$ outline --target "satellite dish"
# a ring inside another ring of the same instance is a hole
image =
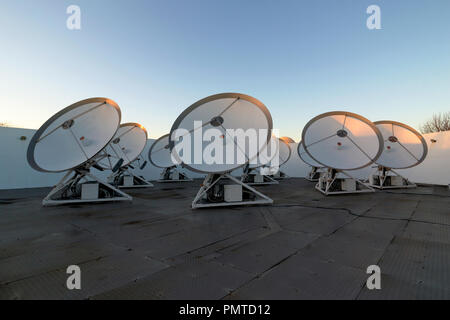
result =
[[[292,153],[291,148],[288,142],[287,143],[284,139],[280,138],[279,141],[279,165],[280,167],[286,163],[287,163],[290,158]]]
[[[310,120],[303,130],[302,135],[302,143],[306,152],[314,161],[323,166],[328,168],[328,174],[320,177],[316,188],[325,194],[349,193],[362,192],[373,192],[374,190],[366,184],[352,177],[347,171],[360,169],[368,166],[374,162],[380,157],[383,147],[383,138],[377,127],[369,120],[359,115],[353,113],[341,111],[335,111],[322,114]],[[340,178],[337,173],[341,173],[348,178]]]
[[[410,188],[417,186],[410,182],[392,169],[407,169],[418,165],[423,162],[427,155],[428,149],[426,142],[422,135],[413,128],[405,124],[393,121],[384,121],[378,121],[374,123],[381,133],[384,141],[384,147],[381,156],[376,160],[377,168],[377,172],[369,177],[370,185],[374,187],[382,189],[395,188]]]
[[[378,159],[382,152],[383,144],[383,138],[380,132],[372,122],[362,116],[349,112],[338,111],[334,112],[329,112],[318,116],[309,121],[303,130],[302,135],[302,143],[307,154],[318,163],[325,167],[341,170],[355,170],[363,168],[370,165]]]
[[[156,167],[161,168],[167,168],[172,167],[177,165],[173,162],[169,143],[169,134],[167,134],[162,136],[154,142],[150,148],[148,157],[150,162]]]
[[[113,138],[119,126],[121,118],[121,112],[119,106],[112,100],[105,98],[90,98],[76,103],[60,111],[43,124],[31,140],[27,152],[27,159],[31,167],[38,171],[47,172],[59,172],[68,171],[67,173],[43,201],[43,205],[48,205],[87,202],[133,200],[130,196],[110,185],[103,182],[91,173],[89,169],[104,157],[103,150]],[[94,181],[83,183],[88,178]]]
[[[181,129],[193,134],[197,131],[212,129],[217,129],[222,132],[222,136],[225,145],[231,145],[233,152],[245,160],[241,163],[236,161],[227,164],[225,152],[224,153],[224,158],[221,164],[208,164],[203,161],[195,164],[193,160],[189,163],[185,163],[182,165],[192,171],[206,174],[213,173],[221,174],[228,173],[238,168],[242,167],[249,161],[253,161],[264,148],[270,140],[272,128],[272,118],[269,111],[263,103],[256,99],[247,95],[236,93],[225,93],[214,95],[203,99],[195,103],[188,108],[177,118],[172,127],[170,133],[170,138],[171,147],[175,142],[173,139],[173,133],[177,130]],[[241,129],[245,131],[249,129],[263,130],[267,130],[266,141],[260,141],[259,148],[253,149],[235,139],[229,139],[226,132],[227,129]],[[200,149],[203,151],[210,142],[204,141]],[[192,150],[191,155],[195,153],[194,147],[195,143],[192,143]]]
[[[121,167],[125,167],[129,165],[133,162],[138,158],[145,147],[147,142],[148,136],[147,130],[141,125],[137,123],[125,123],[121,124],[114,137],[106,148],[105,150],[116,163],[120,159],[124,159]]]
[[[30,142],[27,153],[27,159],[31,167],[38,171],[47,172],[63,172],[80,166],[89,161],[104,149],[107,144],[111,141],[118,128],[121,118],[121,112],[119,107],[114,101],[104,98],[93,98],[78,102],[62,110],[45,122],[35,134]]]
[[[311,170],[306,178],[308,180],[312,182],[316,182],[318,181],[320,176],[320,172],[319,169],[323,168],[323,166],[317,162],[312,158],[311,158],[305,150],[303,145],[301,141],[298,145],[297,150],[299,157],[303,162],[310,166],[311,166]]]
[[[272,200],[229,174],[232,171],[244,166],[249,162],[253,161],[269,142],[272,134],[272,118],[269,111],[263,103],[250,96],[237,93],[223,93],[207,97],[195,103],[186,109],[176,120],[171,129],[169,138],[171,149],[183,162],[183,166],[194,172],[204,173],[208,174],[202,186],[192,204],[193,208],[245,204],[262,204],[272,203]],[[219,132],[224,152],[222,160],[209,163],[201,159],[186,161],[177,149],[176,144],[185,139],[191,139],[191,154],[195,156],[199,150],[203,153],[212,141],[196,141],[196,136],[203,137],[202,131],[216,129],[208,132]],[[264,133],[263,139],[258,141],[256,148],[250,147],[242,135],[249,129]],[[228,179],[235,183],[234,185],[225,185],[217,182],[222,179]],[[241,129],[241,133],[236,132],[238,137],[230,137],[228,130]],[[233,161],[228,161],[227,156],[228,152],[233,152]],[[174,137],[181,130],[186,133],[180,137]],[[246,188],[246,193],[241,189]]]
[[[169,138],[169,134],[167,134],[162,136],[154,142],[149,151],[148,156],[149,160],[155,167],[162,168],[163,170],[158,181],[159,182],[182,182],[193,181],[186,174],[182,172],[177,169],[177,165],[172,159],[172,154],[170,149]]]
[[[105,149],[108,156],[106,160],[102,160],[103,164],[107,161],[107,165],[112,171],[112,173],[107,180],[120,188],[135,188],[152,187],[153,185],[142,177],[136,175],[128,169],[133,169],[132,163],[137,160],[138,160],[147,143],[148,135],[147,130],[139,123],[127,123],[121,124],[114,137]]]
[[[281,137],[283,138],[279,138],[279,160],[278,167],[279,167],[276,173],[271,176],[272,178],[276,180],[280,180],[290,178],[288,175],[281,170],[281,167],[288,162],[291,157],[292,153],[292,150],[290,144],[295,142],[294,140],[288,137]]]
[[[421,134],[411,127],[401,123],[393,121],[378,121],[374,123],[381,133],[384,141],[384,148],[381,156],[377,159],[376,163],[383,166],[394,169],[404,169],[413,167],[418,165],[424,161],[427,155],[428,151],[427,143]]]

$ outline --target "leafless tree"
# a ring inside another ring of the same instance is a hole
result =
[[[423,134],[437,132],[445,131],[449,131],[450,129],[450,112],[446,112],[442,113],[434,114],[431,119],[427,120],[421,127],[420,129]]]

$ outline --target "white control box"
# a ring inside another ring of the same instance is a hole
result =
[[[402,186],[403,184],[403,178],[400,176],[391,176],[391,185],[394,186]]]
[[[225,202],[238,202],[242,201],[242,186],[240,185],[224,185],[224,198]]]
[[[97,183],[85,183],[81,185],[81,200],[94,200],[99,198],[99,184]]]
[[[254,181],[252,182],[257,183],[263,183],[264,181],[264,176],[262,175],[254,175]]]
[[[134,185],[134,177],[132,176],[127,175],[123,177],[123,186],[125,187],[129,187]]]
[[[341,187],[343,191],[356,191],[356,181],[353,179],[342,179],[341,182]]]

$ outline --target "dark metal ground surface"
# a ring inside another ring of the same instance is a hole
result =
[[[275,204],[271,206],[190,210],[190,204],[201,182],[166,184],[158,184],[153,188],[130,191],[134,198],[133,203],[114,203],[43,208],[40,201],[49,189],[0,191],[0,299],[287,299],[450,299],[450,192],[442,187],[422,187],[413,190],[324,197],[313,189],[313,184],[301,179],[290,179],[273,186],[259,187],[261,191],[274,198]],[[370,291],[365,288],[367,266],[378,264],[382,272],[382,290]],[[66,267],[73,264],[81,266],[82,290],[69,291],[66,287]]]

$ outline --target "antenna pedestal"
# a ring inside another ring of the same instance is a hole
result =
[[[393,170],[393,169],[382,166],[378,166],[373,174],[369,178],[369,186],[382,190],[389,189],[414,188],[418,186],[411,182]]]
[[[279,169],[276,173],[270,176],[272,178],[276,180],[281,180],[288,179],[291,177],[289,176],[285,173]]]
[[[154,185],[142,177],[137,176],[130,171],[126,168],[121,168],[117,171],[112,173],[108,178],[108,182],[109,182],[119,188],[141,188],[154,187]]]
[[[313,167],[315,166],[311,167],[311,171],[309,172],[307,177],[304,178],[307,180],[313,182],[318,182],[321,174],[318,167]]]
[[[347,172],[328,168],[327,172],[322,173],[317,184],[315,188],[321,192],[326,195],[344,194],[361,193],[374,192],[375,190],[373,188],[348,174]],[[346,176],[346,178],[338,177],[339,173],[340,173]]]
[[[186,174],[178,170],[176,166],[172,166],[174,167],[165,168],[162,173],[161,172],[160,179],[156,181],[162,183],[173,182],[186,182],[193,181],[193,179],[189,178]]]
[[[247,165],[246,167],[241,178],[241,182],[242,182],[248,185],[268,185],[279,184],[279,182],[275,180],[272,176],[268,175],[263,175],[257,172],[257,168],[249,168]]]
[[[192,204],[192,209],[200,208],[244,205],[265,204],[272,204],[273,200],[258,191],[247,184],[237,179],[229,174],[208,174],[196,196]],[[227,180],[232,180],[225,183],[221,183]]]
[[[292,177],[289,176],[285,173],[281,171],[277,172],[276,174],[271,176],[273,179],[278,180],[288,179]]]
[[[60,181],[43,200],[43,205],[47,206],[77,203],[89,203],[113,201],[132,201],[132,197],[113,186],[101,180],[90,172],[89,169],[82,168],[79,168],[68,171]]]

